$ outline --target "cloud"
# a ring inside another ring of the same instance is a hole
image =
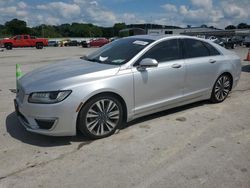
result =
[[[194,6],[205,9],[211,9],[213,6],[213,1],[211,0],[191,0],[191,2]]]
[[[44,11],[47,11],[48,13],[56,16],[57,15],[64,17],[62,18],[67,18],[79,15],[81,11],[80,7],[76,4],[70,4],[62,2],[51,2],[51,3],[39,5],[36,6],[36,8]]]
[[[177,12],[177,7],[175,5],[171,4],[165,4],[160,7],[164,8],[166,11],[171,12]]]
[[[17,2],[19,3],[17,4],[20,9],[24,9],[27,8],[27,4],[22,1],[19,1],[21,2]]]
[[[158,9],[150,11],[137,11],[127,10],[122,12],[108,7],[104,7],[104,0],[73,0],[33,1],[30,3],[26,3],[32,1],[25,0],[17,1],[19,0],[0,0],[0,25],[14,18],[25,20],[29,26],[35,26],[41,24],[51,24],[56,25],[66,23],[78,22],[91,23],[103,26],[111,26],[117,22],[124,22],[128,24],[139,23],[155,23],[167,25],[186,26],[186,25],[199,26],[203,24],[216,26],[222,28],[230,24],[236,25],[242,22],[249,23],[250,17],[249,4],[249,0],[223,0],[219,1],[213,0],[195,0],[181,1],[177,4],[173,3],[164,3],[158,5]],[[109,0],[114,4],[119,5],[119,3],[123,4],[127,2],[133,2],[133,0]],[[158,1],[155,1],[155,5],[157,5]]]
[[[171,6],[171,4],[165,4],[161,6],[165,11],[165,15],[166,13],[169,18],[169,14],[174,21],[167,19],[159,19],[162,21],[166,20],[166,23],[178,23],[178,25],[186,25],[199,26],[203,24],[210,25],[221,28],[225,27],[227,25],[232,24],[236,25],[242,22],[248,23],[250,18],[250,13],[248,9],[249,5],[249,0],[243,0],[239,1],[235,0],[223,0],[219,2],[211,0],[190,0],[190,4],[182,4],[178,7],[176,12],[170,10],[175,10]]]

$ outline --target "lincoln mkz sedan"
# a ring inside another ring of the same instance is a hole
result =
[[[28,131],[51,136],[73,136],[79,130],[85,135],[93,139],[103,138],[111,135],[124,124],[136,118],[175,107],[198,101],[210,99],[214,104],[224,101],[230,92],[237,84],[240,78],[241,68],[240,58],[235,54],[216,44],[205,40],[186,36],[165,36],[143,35],[120,39],[104,46],[91,54],[78,59],[68,60],[41,68],[28,73],[18,80],[18,91],[15,101],[15,105],[18,118]]]

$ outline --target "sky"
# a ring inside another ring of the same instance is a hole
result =
[[[3,24],[11,19],[16,18],[26,21],[28,26],[36,26],[42,24],[59,25],[59,24],[76,22],[83,23],[92,23],[101,26],[113,26],[114,23],[123,22],[127,24],[146,23],[150,23],[168,25],[173,25],[182,27],[186,27],[187,25],[198,26],[205,24],[209,26],[214,26],[219,28],[223,28],[228,25],[237,25],[242,22],[250,24],[250,0],[56,0],[24,0],[20,1],[16,0],[0,0],[0,24]]]

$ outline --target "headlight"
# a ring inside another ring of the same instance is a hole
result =
[[[63,91],[59,91],[43,92],[35,92],[30,94],[27,102],[34,103],[51,104],[60,102],[62,101],[68,97],[72,91],[70,90],[67,90]]]

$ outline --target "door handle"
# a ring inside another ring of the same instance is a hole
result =
[[[210,58],[209,63],[214,64],[212,63],[216,63],[216,60],[211,59]]]
[[[173,63],[172,68],[181,68],[183,66],[179,64],[174,64]]]

